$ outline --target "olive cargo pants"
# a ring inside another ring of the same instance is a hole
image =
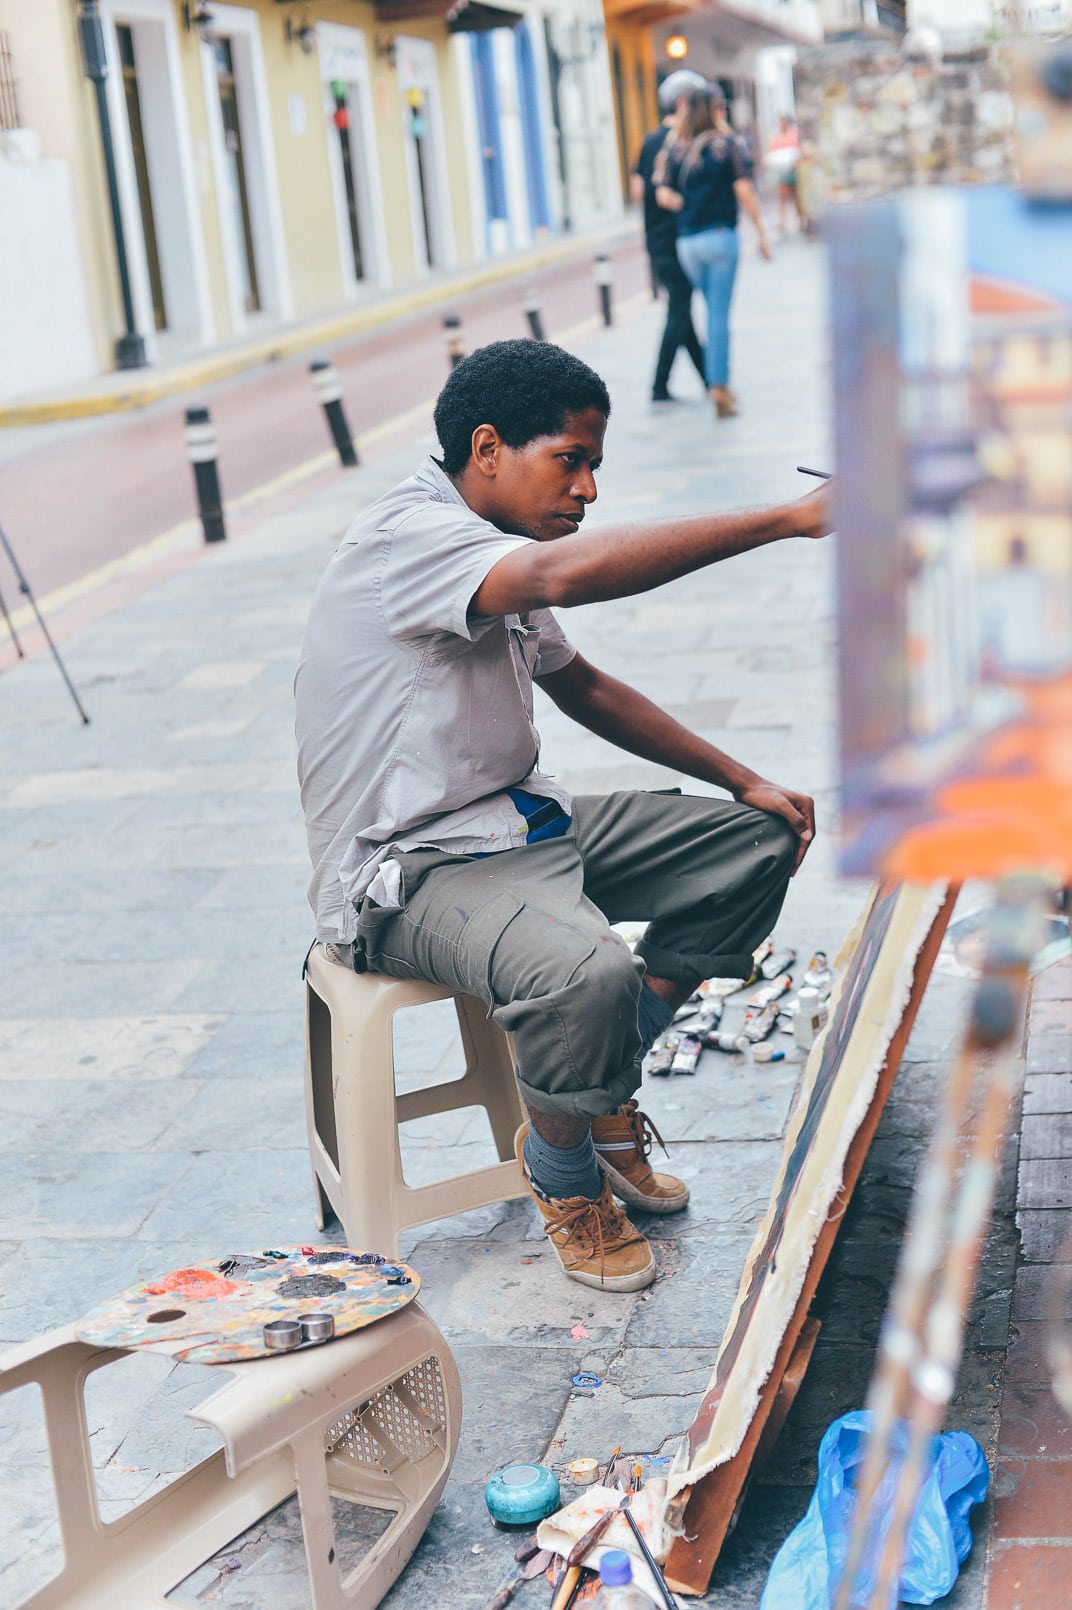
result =
[[[777,922],[798,840],[784,820],[729,801],[669,793],[622,792],[575,798],[569,835],[475,859],[431,849],[397,855],[402,871],[402,906],[386,908],[366,899],[361,904],[354,964],[395,977],[426,979],[484,999],[495,1022],[514,1036],[522,1096],[534,1110],[592,1117],[611,1112],[639,1088],[642,1051],[636,1008],[644,971],[694,987],[704,976],[750,976],[753,951]],[[643,920],[650,924],[634,955],[610,923]]]

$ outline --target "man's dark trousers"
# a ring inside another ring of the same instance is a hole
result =
[[[671,241],[668,250],[659,250],[651,254],[652,273],[656,283],[668,293],[667,317],[659,351],[653,386],[653,396],[658,397],[666,394],[673,361],[680,347],[684,347],[706,386],[704,352],[692,322],[691,307],[694,288],[681,266],[677,256],[675,243]]]

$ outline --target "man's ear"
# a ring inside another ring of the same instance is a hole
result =
[[[502,441],[495,427],[489,424],[480,424],[473,433],[471,447],[472,456],[479,471],[490,479],[495,477],[499,466]]]

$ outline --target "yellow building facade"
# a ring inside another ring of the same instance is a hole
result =
[[[22,132],[0,129],[0,204],[8,214],[8,252],[0,251],[0,297],[7,296],[12,341],[21,341],[11,303],[34,335],[0,387],[9,396],[128,365],[132,350],[154,365],[261,337],[496,253],[517,249],[561,227],[588,228],[621,215],[620,201],[602,180],[567,198],[566,182],[597,169],[571,161],[571,141],[587,152],[588,131],[569,123],[570,107],[590,107],[613,171],[611,100],[599,1],[510,0],[513,10],[470,0],[53,0],[0,0],[0,28],[13,69]],[[591,49],[554,51],[555,29],[592,9]],[[566,113],[550,93],[547,63],[554,56]],[[102,127],[106,124],[114,159],[114,208]],[[595,94],[571,92],[583,72]],[[114,213],[120,218],[123,250],[117,247]]]

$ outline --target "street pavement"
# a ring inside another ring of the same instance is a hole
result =
[[[82,728],[47,654],[0,675],[3,985],[0,1006],[3,1341],[18,1341],[70,1320],[133,1281],[201,1260],[316,1237],[302,1103],[303,958],[311,936],[305,846],[294,775],[290,685],[311,591],[354,510],[407,473],[432,440],[426,435],[355,471],[334,470],[260,505],[223,546],[186,551],[170,573],[125,586],[63,644],[92,723]],[[484,1209],[408,1233],[401,1250],[422,1276],[422,1300],[443,1328],[463,1374],[466,1420],[450,1483],[415,1558],[386,1602],[392,1608],[482,1605],[511,1572],[513,1541],[491,1528],[482,1498],[485,1481],[506,1462],[543,1459],[561,1471],[580,1454],[606,1459],[616,1444],[660,1470],[701,1398],[753,1233],[763,1215],[802,1064],[787,1038],[787,1061],[761,1066],[706,1052],[696,1077],[647,1082],[642,1097],[694,1194],[687,1214],[648,1222],[662,1274],[648,1293],[604,1296],[564,1280],[526,1202]],[[770,777],[815,794],[821,834],[792,887],[775,939],[836,953],[866,893],[835,873],[834,543],[771,546],[641,597],[569,611],[565,627],[591,660],[640,687],[694,728]],[[830,431],[822,249],[795,238],[767,265],[745,258],[733,315],[740,418],[715,422],[683,360],[672,382],[681,405],[656,409],[647,401],[660,321],[656,307],[634,300],[626,321],[574,344],[606,377],[615,404],[591,527],[784,499],[808,489],[793,465],[829,463]],[[861,1406],[916,1163],[970,986],[936,975],[816,1306],[824,1325],[805,1388],[718,1564],[707,1603],[755,1607],[771,1557],[807,1505],[819,1436],[836,1414]],[[113,1519],[215,1446],[181,1411],[213,1389],[213,1373],[139,1355],[91,1380],[87,1414],[104,1518]],[[58,1546],[34,1405],[1,1404],[0,1460],[8,1521],[0,1599],[10,1604],[57,1568]],[[973,1431],[993,1451],[1015,1260],[1015,1155],[1009,1156],[951,1423]],[[293,1504],[228,1548],[186,1587],[187,1602],[289,1610],[309,1603]],[[608,747],[540,701],[545,764],[577,792],[684,781]],[[471,1113],[408,1125],[406,1169],[419,1182],[490,1160],[490,1137]],[[398,1060],[407,1080],[447,1077],[461,1065],[449,1004],[404,1015],[398,1029]],[[983,1605],[986,1550],[977,1547],[948,1603]],[[368,1516],[349,1517],[349,1548],[370,1534]],[[583,1369],[604,1382],[590,1397],[570,1384]],[[545,1603],[543,1582],[520,1590],[520,1605]]]

